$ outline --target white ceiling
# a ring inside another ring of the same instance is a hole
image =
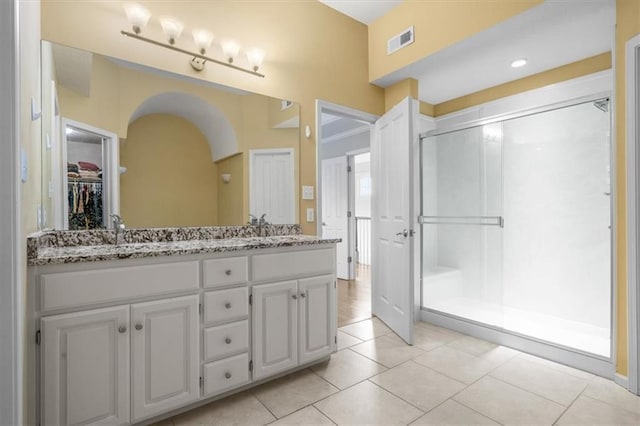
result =
[[[419,81],[419,99],[432,104],[436,104],[567,64],[611,50],[614,44],[615,16],[615,0],[547,0],[542,4],[473,36],[433,54],[373,82],[384,87],[411,76]],[[350,16],[352,7],[363,15],[368,8],[372,14],[380,13],[382,2],[369,0],[354,1],[322,1]],[[509,65],[513,60],[525,56],[529,63],[522,68],[514,69]],[[416,41],[422,36],[416,32]]]
[[[382,16],[398,4],[402,2],[402,0],[318,0],[322,3],[362,23],[369,25],[378,18]]]

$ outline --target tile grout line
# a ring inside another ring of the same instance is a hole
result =
[[[566,406],[566,407],[554,421],[554,422],[551,424],[556,425],[557,423],[565,414],[580,396],[582,396],[584,392],[587,388],[589,384],[588,382],[585,386],[573,400],[570,404]]]
[[[418,410],[421,414],[410,422],[407,424],[410,424],[414,422],[418,419],[425,415],[427,412],[417,406],[409,401],[408,401],[402,397],[388,390],[374,382],[373,382],[369,379],[366,380],[383,391],[388,393],[393,396],[408,404]]]

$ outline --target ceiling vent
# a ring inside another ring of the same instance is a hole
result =
[[[387,45],[387,54],[390,55],[400,49],[405,47],[410,44],[414,42],[414,27],[412,26],[395,36],[388,40]]]

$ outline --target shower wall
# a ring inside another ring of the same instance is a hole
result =
[[[609,113],[601,111],[592,102],[503,122],[504,158],[504,303],[508,306],[609,329],[610,320],[610,248]]]

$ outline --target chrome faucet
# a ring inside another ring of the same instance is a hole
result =
[[[124,237],[125,225],[123,220],[120,215],[116,214],[111,214],[110,216],[113,222],[114,227],[115,231],[115,243],[116,245],[120,244],[124,241]]]
[[[258,228],[258,236],[264,236],[265,226],[266,225],[270,224],[269,223],[265,218],[267,214],[263,213],[259,219],[255,216],[253,214],[249,214],[250,218],[249,224]]]

